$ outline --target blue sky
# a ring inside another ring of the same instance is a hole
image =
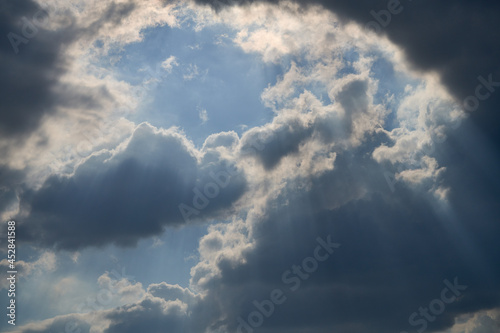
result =
[[[161,27],[144,30],[144,39],[126,47],[119,53],[120,60],[113,66],[120,78],[132,84],[140,83],[151,75],[160,79],[148,91],[148,97],[136,115],[130,117],[135,123],[147,121],[156,126],[167,128],[173,126],[181,127],[197,145],[201,145],[208,135],[215,133],[234,130],[241,134],[244,128],[263,125],[271,120],[273,115],[271,110],[265,108],[260,101],[260,94],[269,84],[273,84],[290,63],[276,64],[264,64],[256,54],[247,54],[233,44],[231,39],[235,34],[233,30],[223,26],[215,26],[199,31],[194,31],[192,22],[186,21],[179,28]],[[179,60],[170,73],[161,73],[161,63],[172,56]],[[209,120],[205,122],[198,118],[201,110],[206,110]]]

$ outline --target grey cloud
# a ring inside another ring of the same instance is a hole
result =
[[[166,302],[160,298],[151,297],[147,297],[137,305],[124,306],[113,311],[107,315],[107,319],[111,319],[111,325],[104,331],[105,333],[145,331],[153,333],[158,332],[164,332],[167,327],[169,331],[176,332],[188,332],[185,328],[185,304],[179,301],[175,302]]]
[[[499,210],[496,201],[499,185],[496,177],[498,161],[488,148],[480,146],[479,137],[472,132],[469,124],[450,137],[448,141],[437,146],[439,161],[448,168],[442,182],[452,188],[448,202],[440,202],[423,187],[415,191],[398,182],[395,192],[390,191],[383,176],[383,168],[367,156],[370,147],[379,145],[376,138],[353,151],[338,154],[333,170],[309,179],[311,187],[297,186],[301,179],[290,180],[279,196],[268,201],[264,213],[247,221],[252,231],[252,250],[242,251],[240,260],[233,260],[228,249],[221,245],[220,235],[206,236],[212,246],[200,246],[200,250],[209,252],[218,259],[209,265],[199,265],[193,271],[193,282],[198,283],[204,277],[210,279],[201,284],[209,291],[205,301],[218,304],[223,318],[214,324],[231,332],[238,328],[237,317],[245,318],[256,309],[252,302],[269,299],[271,291],[276,288],[286,291],[287,302],[277,306],[273,315],[264,319],[260,332],[305,332],[390,332],[411,331],[421,327],[409,324],[410,315],[428,306],[432,300],[439,298],[446,279],[468,286],[466,291],[433,321],[427,321],[428,331],[441,331],[453,326],[458,316],[500,306],[500,271],[497,264],[500,253],[495,236],[500,232],[497,221]],[[290,284],[282,281],[283,272],[310,255],[315,246],[315,237],[329,235],[342,246],[326,263],[320,263],[318,269],[294,292],[290,291]],[[486,327],[495,324],[489,319],[483,317]],[[477,173],[478,162],[485,172]],[[491,156],[483,162],[480,156]]]
[[[315,119],[315,126],[320,136],[324,142],[331,142],[347,138],[353,134],[353,127],[356,120],[361,116],[368,113],[370,108],[370,100],[368,94],[369,84],[367,80],[352,80],[346,84],[338,93],[334,94],[334,100],[338,102],[344,111],[344,117],[340,118],[337,114],[332,113],[328,113],[321,115]]]
[[[351,146],[357,146],[365,137],[368,132],[372,132],[377,124],[379,116],[373,112],[373,107],[368,93],[369,81],[365,79],[351,78],[343,83],[338,92],[333,93],[333,98],[339,103],[333,105],[337,108],[336,112],[324,112],[316,110],[302,110],[298,113],[288,110],[282,111],[271,123],[259,128],[254,128],[246,132],[243,136],[240,143],[240,155],[245,156],[252,156],[257,158],[266,170],[272,170],[281,162],[284,157],[294,155],[298,156],[300,147],[308,141],[318,139],[325,145],[335,144],[342,147]]]
[[[129,15],[135,9],[135,5],[133,1],[129,0],[128,3],[119,3],[111,2],[109,6],[100,18],[97,19],[93,22],[87,27],[81,28],[80,33],[85,35],[89,35],[91,36],[97,34],[98,31],[108,26],[115,26],[120,24],[123,19]]]
[[[68,178],[57,176],[51,176],[39,190],[26,190],[21,196],[21,204],[22,214],[16,218],[19,224],[19,239],[32,241],[43,246],[74,250],[88,246],[98,246],[113,243],[124,246],[134,245],[139,239],[161,233],[165,226],[179,226],[186,223],[179,208],[179,204],[185,204],[193,208],[197,190],[204,192],[204,187],[211,183],[216,184],[213,178],[230,169],[231,162],[222,160],[216,153],[206,153],[200,164],[183,136],[175,133],[155,134],[153,128],[143,123],[137,128],[125,149],[113,156],[108,153],[92,156],[78,168],[73,176]],[[231,179],[221,178],[226,183],[224,187],[220,187],[218,195],[211,199],[205,207],[192,216],[193,221],[224,216],[231,209],[231,205],[245,192],[246,182],[244,176],[241,172],[233,168]],[[28,216],[22,217],[25,212]]]
[[[61,76],[67,72],[70,60],[65,53],[68,47],[81,38],[94,36],[103,27],[117,24],[134,9],[133,3],[123,4],[112,3],[104,13],[87,26],[76,26],[75,18],[66,13],[65,27],[55,31],[47,30],[48,23],[56,18],[50,8],[42,8],[32,0],[11,1],[7,0],[0,5],[0,60],[0,98],[2,105],[0,112],[0,138],[15,138],[14,144],[22,144],[24,137],[38,128],[44,117],[54,115],[59,106],[84,107],[98,110],[103,99],[110,99],[105,89],[82,89],[69,85],[62,87],[59,83]]]
[[[0,12],[0,33],[2,37],[0,45],[1,58],[0,97],[2,101],[2,109],[0,113],[0,136],[9,136],[32,130],[37,127],[43,115],[53,113],[57,97],[52,94],[52,90],[57,83],[58,79],[64,71],[64,59],[61,59],[60,54],[63,48],[63,43],[71,41],[71,36],[66,36],[47,31],[40,27],[36,28],[38,32],[32,39],[26,39],[23,35],[23,24],[22,17],[31,18],[42,9],[31,0],[24,0],[20,1],[2,1]],[[18,54],[7,37],[11,32],[29,42],[17,46]],[[47,20],[48,13],[42,12]]]
[[[14,206],[17,200],[17,196],[16,189],[18,189],[24,178],[24,172],[19,170],[13,170],[5,166],[0,166],[0,212],[4,212],[9,210],[10,206]]]
[[[277,203],[271,204],[267,216],[253,228],[256,241],[254,250],[245,254],[240,265],[229,265],[221,258],[217,263],[222,275],[210,284],[209,295],[224,300],[221,305],[227,320],[219,323],[228,326],[228,332],[236,329],[238,316],[245,318],[255,309],[253,302],[268,299],[271,291],[276,288],[284,289],[287,299],[259,330],[263,332],[301,331],[330,332],[334,330],[345,332],[391,332],[415,329],[408,322],[409,316],[421,307],[428,307],[430,301],[440,297],[444,279],[452,280],[457,276],[459,283],[469,286],[461,300],[447,306],[445,311],[433,322],[428,323],[430,331],[448,328],[453,325],[455,316],[500,305],[498,269],[491,270],[499,255],[498,248],[487,233],[497,234],[499,228],[493,224],[492,206],[489,207],[489,225],[483,223],[481,228],[474,228],[472,220],[446,220],[428,203],[433,199],[428,195],[417,194],[407,191],[399,192],[397,198],[391,197],[390,193],[374,194],[334,210],[310,208],[315,196],[322,196],[321,189],[316,187],[311,193],[293,198],[290,189]],[[310,255],[315,246],[314,241],[318,235],[329,235],[343,246],[326,262],[320,263],[318,270],[302,281],[299,289],[295,292],[290,291],[291,284],[281,282],[283,272]],[[474,240],[458,237],[459,227],[450,233],[444,225],[452,223],[474,229]],[[469,247],[471,240],[477,247]]]
[[[480,313],[475,316],[474,321],[474,325],[473,329],[471,329],[470,333],[485,333],[496,332],[500,331],[500,315],[497,309],[496,313]]]
[[[244,155],[256,156],[260,161],[266,170],[273,169],[281,160],[285,156],[298,153],[299,145],[312,133],[311,129],[307,127],[299,117],[288,117],[281,123],[277,123],[273,128],[255,129],[248,131],[242,139],[241,150]]]

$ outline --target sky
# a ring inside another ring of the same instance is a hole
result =
[[[333,333],[500,333],[500,176],[500,44],[500,5],[497,1],[363,0],[262,1],[240,0],[44,0],[4,0],[0,5],[0,273],[1,332],[42,333],[188,332],[193,333]],[[15,263],[8,261],[10,253],[15,243]],[[15,265],[15,280],[10,279],[11,264]]]

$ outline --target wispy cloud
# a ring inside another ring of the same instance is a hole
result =
[[[208,113],[206,109],[201,109],[199,112],[199,117],[202,122],[202,124],[206,123],[209,119],[208,117]]]
[[[168,57],[166,60],[162,62],[161,67],[169,73],[171,73],[174,67],[178,66],[177,58],[176,57],[172,55],[173,56]]]

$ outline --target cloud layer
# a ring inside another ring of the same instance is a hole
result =
[[[488,2],[405,3],[383,30],[389,40],[365,32],[366,23],[376,19],[369,11],[389,10],[387,2],[316,1],[333,12],[297,1],[272,4],[268,1],[223,8],[218,13],[190,4],[179,11],[194,21],[194,30],[222,25],[233,32],[233,45],[266,63],[283,64],[283,74],[261,94],[262,102],[274,113],[271,121],[244,131],[212,133],[199,148],[179,128],[161,129],[144,122],[136,126],[122,118],[122,131],[107,133],[89,148],[89,155],[71,160],[69,172],[53,172],[36,186],[24,179],[22,167],[15,190],[1,192],[19,199],[19,241],[37,248],[75,251],[108,245],[133,246],[141,239],[162,234],[166,229],[197,223],[208,223],[208,233],[199,240],[197,262],[192,266],[189,289],[165,282],[151,283],[143,290],[142,284],[115,280],[104,274],[97,283],[120,290],[119,295],[132,295],[127,304],[110,309],[56,317],[21,327],[18,332],[48,332],[67,328],[68,323],[84,332],[254,332],[400,332],[416,330],[478,333],[497,330],[500,282],[498,235],[498,160],[465,116],[460,101],[474,91],[477,75],[492,73],[500,78],[492,55],[499,55],[494,39],[498,5]],[[148,22],[150,6],[133,3],[103,4],[102,16],[82,10],[78,19],[92,14],[96,23],[85,28],[77,41],[101,39],[104,54],[113,49],[112,39],[99,35],[99,28],[106,25],[121,46],[136,41],[143,27],[178,22],[165,13]],[[110,90],[110,108],[119,107],[133,87],[112,77],[92,76],[86,67],[85,73]],[[92,65],[94,59],[79,46],[71,51]],[[164,70],[173,70],[177,57],[162,58]],[[135,16],[141,23],[131,27],[121,21]],[[107,88],[91,95],[105,102]],[[101,116],[111,123],[116,114],[107,110]],[[470,47],[480,46],[491,51],[491,56]],[[3,174],[16,174],[10,163]],[[32,129],[42,125],[37,113]],[[487,108],[495,103],[494,97],[484,103]],[[465,32],[464,22],[474,27]],[[194,64],[191,73],[200,74]]]

